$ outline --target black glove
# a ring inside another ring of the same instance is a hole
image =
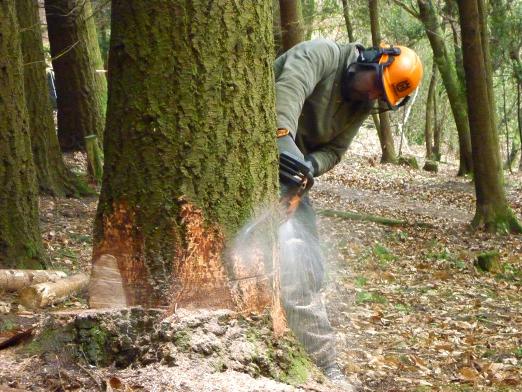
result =
[[[281,184],[285,185],[285,188],[290,192],[300,193],[301,194],[310,189],[314,182],[313,175],[314,170],[312,164],[294,155],[287,152],[282,152],[279,156],[279,176]]]

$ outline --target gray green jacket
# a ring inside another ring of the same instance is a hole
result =
[[[318,39],[300,43],[276,59],[274,66],[276,89],[277,128],[287,128],[290,132],[296,144],[288,137],[278,141],[280,150],[296,153],[295,144],[303,155],[316,161],[316,177],[334,167],[342,158],[363,121],[368,115],[373,104],[342,100],[341,91],[341,82],[344,72],[348,65],[355,61],[359,52],[354,44],[341,45],[325,39]]]

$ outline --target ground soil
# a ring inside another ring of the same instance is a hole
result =
[[[435,174],[400,166],[379,164],[378,143],[370,133],[361,132],[343,161],[332,171],[318,178],[311,194],[316,210],[330,209],[383,216],[408,221],[407,225],[391,227],[376,223],[319,216],[319,228],[328,264],[328,278],[324,292],[331,321],[338,332],[339,361],[345,373],[354,381],[359,382],[361,391],[522,391],[522,237],[472,232],[469,227],[475,208],[474,188],[470,178],[456,178],[457,166],[454,157],[446,157]],[[72,199],[40,197],[41,228],[49,257],[48,266],[70,272],[89,271],[92,240],[91,230],[96,208],[96,198]],[[0,351],[0,385],[28,388],[27,382],[48,373],[60,376],[36,356],[19,356],[14,349]],[[1,303],[0,335],[16,327],[22,328],[31,325],[40,316],[19,307],[16,295],[3,293]],[[522,173],[506,173],[506,186],[509,204],[522,220]],[[489,250],[499,251],[502,269],[495,274],[481,271],[473,265],[477,254]],[[119,381],[142,375],[143,385],[167,376],[168,371],[153,370],[150,366],[118,374]],[[84,390],[96,390],[92,368],[77,371],[73,384]],[[84,294],[69,300],[55,309],[86,309]],[[81,169],[86,164],[82,155],[68,156],[68,163]],[[416,155],[422,168],[422,147],[413,147],[406,152]],[[233,390],[275,390],[253,382],[251,389],[238,387]],[[59,380],[48,390],[60,390],[66,381]],[[209,383],[220,382],[217,377],[208,377]],[[249,380],[242,379],[243,387]]]

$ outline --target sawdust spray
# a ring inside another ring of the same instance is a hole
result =
[[[240,231],[230,248],[235,262],[242,263],[247,269],[261,260],[264,264],[267,275],[278,276],[273,272],[278,270],[280,279],[281,298],[286,311],[286,317],[289,325],[305,347],[312,348],[317,351],[319,347],[331,351],[331,355],[336,355],[332,337],[333,331],[328,322],[320,291],[324,276],[324,266],[322,253],[314,222],[310,221],[311,206],[309,211],[298,210],[288,218],[279,205],[272,205],[264,208],[249,222]]]

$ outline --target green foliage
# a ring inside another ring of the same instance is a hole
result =
[[[357,304],[376,303],[382,304],[386,304],[387,303],[387,299],[382,295],[378,293],[373,292],[361,291],[356,294],[356,298],[355,300]]]
[[[9,319],[5,319],[7,320],[3,320],[0,324],[0,333],[14,329],[17,325],[16,323]]]
[[[361,276],[357,276],[355,279],[355,283],[356,287],[362,288],[363,287],[367,285],[368,281],[369,280],[365,277]]]
[[[176,332],[174,336],[174,341],[175,345],[181,349],[182,351],[187,352],[190,350],[191,335],[190,334],[187,330],[183,330]]]
[[[398,311],[402,313],[408,314],[411,313],[411,309],[412,310],[410,305],[402,303],[399,303],[394,305],[394,308]]]
[[[377,260],[379,264],[384,265],[385,265],[396,260],[397,260],[397,256],[385,246],[380,244],[378,244],[373,247],[372,252],[374,256]]]

